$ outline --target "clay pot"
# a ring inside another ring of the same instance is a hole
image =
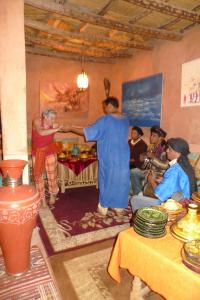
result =
[[[13,275],[19,275],[29,270],[30,266],[30,248],[32,232],[36,224],[36,218],[39,210],[40,204],[39,194],[33,186],[29,185],[22,185],[22,173],[27,162],[23,160],[4,160],[0,162],[0,168],[2,172],[3,180],[3,187],[0,188],[0,243],[5,263],[6,273]]]

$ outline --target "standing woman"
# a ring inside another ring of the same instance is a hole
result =
[[[63,126],[54,125],[56,114],[55,110],[48,109],[44,111],[43,110],[41,118],[36,119],[33,121],[32,136],[32,149],[34,177],[35,183],[41,199],[43,206],[46,206],[45,192],[44,171],[46,171],[48,182],[48,186],[50,197],[49,204],[54,204],[59,189],[57,181],[57,154],[60,150],[58,145],[53,141],[55,133],[61,130]]]

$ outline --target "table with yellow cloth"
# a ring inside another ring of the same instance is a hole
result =
[[[88,165],[87,160],[83,161],[85,164],[80,170],[80,172],[76,172],[78,168],[74,168],[73,164],[79,163],[78,162],[71,160],[69,165],[68,166],[63,162],[58,162],[58,176],[62,193],[64,193],[66,188],[71,188],[78,187],[95,185],[97,188],[98,184],[98,162],[97,158],[92,160],[91,159]]]
[[[138,277],[148,284],[150,288],[164,297],[169,300],[200,300],[200,275],[187,268],[182,262],[180,253],[184,243],[176,239],[168,232],[166,236],[158,239],[149,239],[136,234],[132,227],[126,230],[119,233],[117,241],[114,248],[108,269],[110,276],[120,283],[120,268],[126,268],[132,274]]]

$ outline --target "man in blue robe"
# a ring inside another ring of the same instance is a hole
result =
[[[128,143],[128,134],[129,124],[128,119],[118,112],[119,103],[117,99],[113,97],[109,97],[103,101],[104,110],[106,114],[105,116],[101,117],[92,125],[81,130],[75,130],[71,129],[72,132],[79,134],[84,134],[87,141],[97,141],[97,152],[99,164],[99,171],[98,175],[99,187],[99,202],[98,209],[101,214],[106,215],[108,208],[112,208],[116,209],[116,212],[121,213],[123,209],[128,207],[128,197],[130,186],[130,172],[129,167],[130,155],[130,151]]]
[[[136,196],[133,196],[131,200],[131,204],[133,211],[137,210],[138,208],[151,206],[160,204],[170,198],[172,198],[177,201],[179,201],[184,198],[190,198],[192,194],[196,189],[196,183],[195,178],[194,171],[192,167],[189,162],[187,155],[189,154],[189,145],[184,139],[180,138],[172,138],[167,141],[168,146],[167,153],[168,160],[170,160],[169,167],[165,173],[162,179],[159,184],[151,173],[148,177],[148,181],[153,187],[156,198],[146,197],[141,193]]]

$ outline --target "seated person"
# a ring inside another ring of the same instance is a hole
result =
[[[166,132],[159,127],[154,125],[151,129],[150,142],[150,148],[149,146],[147,152],[142,158],[142,154],[139,159],[144,161],[145,156],[149,158],[157,158],[160,160],[166,160],[166,154],[165,150],[166,146],[165,146],[163,141],[166,136]],[[144,178],[145,180],[145,176],[146,172],[145,171],[138,168],[136,168],[131,171],[131,181],[133,193],[133,195],[136,195],[142,191],[143,183]]]
[[[192,167],[189,162],[187,155],[189,154],[189,145],[184,139],[180,138],[170,138],[168,142],[167,156],[170,161],[168,170],[165,173],[163,178],[159,180],[160,182],[159,184],[151,174],[148,176],[148,180],[154,189],[154,193],[157,198],[144,197],[142,193],[138,195],[132,197],[131,202],[132,210],[134,211],[142,207],[146,207],[154,205],[158,205],[170,198],[172,198],[177,201],[179,201],[184,198],[190,198],[193,192],[196,191],[196,184],[194,171]]]
[[[150,136],[150,144],[148,148],[147,156],[150,158],[155,158],[153,157],[160,159],[161,161],[166,160],[166,143],[165,139],[166,135],[167,135],[165,131],[158,126],[156,125],[154,126],[152,126],[150,130],[151,135]]]
[[[147,144],[140,138],[143,136],[143,132],[141,128],[136,126],[134,127],[132,127],[131,136],[131,140],[130,138],[128,142],[130,147],[130,169],[137,168],[142,168],[140,167],[144,164],[143,163],[140,159],[140,155],[146,152],[147,152]]]
[[[167,144],[166,139],[165,141],[166,135],[167,135],[165,131],[157,125],[153,125],[155,126],[152,126],[150,130],[152,134],[153,132],[156,133],[161,133],[162,139],[161,138],[161,143],[160,143],[162,148],[165,147],[166,149]]]

